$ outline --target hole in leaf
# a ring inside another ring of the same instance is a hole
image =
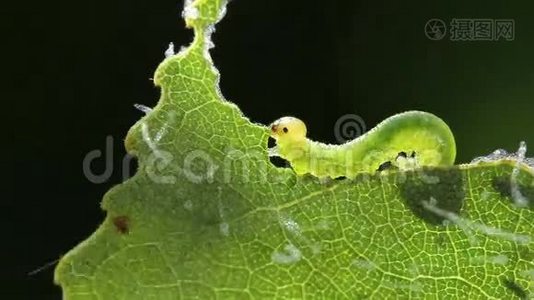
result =
[[[271,156],[270,158],[270,162],[275,166],[281,168],[290,168],[290,165],[288,161],[282,158],[274,156]]]
[[[268,148],[272,148],[276,146],[276,142],[274,138],[270,137],[268,139]]]

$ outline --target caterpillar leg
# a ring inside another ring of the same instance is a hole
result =
[[[409,156],[405,151],[401,151],[393,161],[387,161],[383,163],[378,167],[377,171],[380,172],[388,170],[409,170],[417,168],[419,165],[416,156],[416,152],[412,151]]]
[[[268,156],[271,157],[280,157],[280,156],[279,152],[278,147],[274,146],[276,147],[268,148]]]
[[[390,161],[387,161],[383,163],[378,167],[377,171],[380,172],[393,169],[395,169],[399,168]]]
[[[405,151],[400,151],[395,160],[395,163],[399,170],[409,170],[417,168],[419,165],[417,159],[416,152],[414,151],[411,152],[409,156]]]

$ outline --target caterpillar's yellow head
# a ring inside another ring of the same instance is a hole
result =
[[[296,141],[305,140],[307,131],[305,123],[298,118],[292,117],[284,117],[277,120],[271,124],[271,137],[278,141],[282,140],[289,141]]]

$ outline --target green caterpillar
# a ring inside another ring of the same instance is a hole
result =
[[[282,117],[270,125],[271,137],[276,140],[275,155],[287,160],[298,175],[310,174],[320,178],[335,178],[342,177],[353,178],[359,173],[380,171],[389,167],[395,167],[404,168],[415,165],[424,166],[447,166],[455,164],[456,149],[454,137],[450,129],[444,121],[432,114],[419,111],[409,111],[389,117],[367,133],[349,142],[339,145],[331,145],[312,141],[306,138],[307,129],[303,121],[293,117]]]

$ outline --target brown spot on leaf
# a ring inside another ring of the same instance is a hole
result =
[[[120,234],[128,234],[130,229],[130,219],[126,216],[118,216],[113,218],[113,223],[115,227]]]

